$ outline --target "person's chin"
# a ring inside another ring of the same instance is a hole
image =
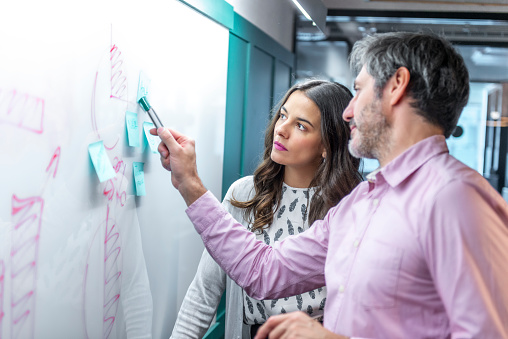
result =
[[[358,146],[355,144],[353,139],[351,139],[348,144],[348,149],[351,155],[356,158],[361,158],[360,152],[358,150]]]
[[[272,151],[271,156],[271,160],[276,163],[280,165],[284,165],[283,160],[282,162],[281,156],[280,156],[276,154],[273,154],[276,152]]]

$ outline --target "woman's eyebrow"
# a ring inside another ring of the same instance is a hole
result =
[[[314,126],[311,122],[306,119],[299,117],[296,118],[297,121],[301,121],[305,122],[310,125],[310,126],[314,128]],[[289,114],[287,110],[283,105],[281,108],[281,110],[282,110],[287,114]]]

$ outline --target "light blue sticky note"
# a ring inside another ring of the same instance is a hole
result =
[[[146,139],[152,152],[158,154],[158,146],[160,142],[160,137],[156,136],[150,134],[150,129],[155,128],[155,126],[150,122],[144,122],[143,125],[144,133],[146,137]]]
[[[116,174],[110,161],[106,153],[104,146],[103,141],[99,141],[94,143],[88,145],[88,147],[90,156],[97,174],[100,181],[101,182],[114,178]]]
[[[137,113],[126,111],[126,123],[128,138],[129,146],[134,147],[139,147],[140,145],[139,131],[138,124],[138,120]]]
[[[148,97],[149,88],[151,80],[142,72],[140,72],[138,86],[137,97],[136,102],[138,102],[140,98],[144,97],[144,96]]]
[[[145,196],[146,194],[145,186],[144,173],[144,163],[140,162],[133,162],[133,171],[134,179],[136,194],[138,196]]]

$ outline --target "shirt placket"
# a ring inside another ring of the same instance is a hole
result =
[[[340,283],[338,289],[339,303],[339,313],[336,321],[342,317],[344,299],[352,297],[348,295],[348,286],[355,283],[351,279],[357,256],[357,254],[361,247],[362,242],[380,205],[383,194],[384,195],[386,183],[382,184],[373,180],[369,180],[368,185],[368,189],[363,193],[366,197],[362,200],[366,203],[362,205],[360,213],[364,213],[365,217],[360,225],[352,225],[352,231],[348,236],[348,240],[345,246],[349,249],[348,268],[343,271],[347,273]]]

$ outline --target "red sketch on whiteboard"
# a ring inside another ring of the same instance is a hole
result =
[[[126,165],[123,160],[121,160],[116,156],[113,161],[113,166],[116,173],[121,173],[121,176],[116,176],[107,182],[104,188],[103,194],[107,197],[109,201],[113,201],[113,198],[116,198],[116,202],[120,204],[123,207],[125,204],[127,197],[126,189],[127,185],[127,181],[124,181],[126,169]]]
[[[53,179],[54,177],[55,179],[58,168],[58,164],[59,164],[61,148],[59,147],[57,147],[46,169],[46,173],[48,173],[52,167],[54,167],[53,174]]]
[[[127,93],[127,80],[122,67],[124,62],[122,57],[121,52],[116,45],[113,45],[110,51],[111,73],[111,92],[110,96],[113,98],[124,99]]]
[[[119,268],[118,258],[121,251],[119,235],[118,230],[115,223],[110,221],[106,223],[104,247],[104,311],[103,315],[104,323],[103,329],[104,333],[103,338],[108,338],[113,327],[116,317],[120,295],[121,283],[121,272]],[[109,204],[106,210],[109,216]]]
[[[0,259],[0,339],[2,338],[2,331],[3,319],[5,314],[4,311],[4,288],[5,280],[4,278],[5,274],[5,270],[4,261]]]
[[[15,90],[6,90],[0,89],[0,123],[10,124],[22,129],[24,129],[34,133],[41,134],[43,133],[43,127],[44,109],[45,103],[43,98],[36,97],[26,93],[22,93]]]
[[[121,247],[119,230],[114,219],[110,214],[110,208],[108,203],[106,211],[106,220],[99,225],[92,241],[87,257],[83,290],[83,297],[84,309],[83,318],[86,334],[86,338],[95,338],[101,335],[103,339],[108,339],[114,327],[117,315],[120,298],[122,272],[121,271]],[[102,244],[103,254],[102,266],[103,274],[102,331],[100,335],[97,331],[94,319],[97,311],[93,307],[93,303],[87,296],[88,292],[94,293],[95,280],[91,276],[97,273],[97,263],[93,260],[95,245],[100,240]],[[98,236],[104,233],[104,238]]]
[[[104,142],[104,147],[108,150],[114,149],[120,141],[120,132],[123,129],[118,129],[118,126],[124,126],[125,112],[129,104],[128,97],[128,84],[124,58],[120,49],[115,44],[111,44],[98,66],[95,76],[91,100],[91,117],[92,127],[98,138]],[[104,134],[103,131],[109,131]]]
[[[12,242],[12,247],[10,255],[11,299],[11,330],[12,338],[33,338],[34,330],[34,317],[38,254],[38,249],[40,234],[44,201],[41,197],[33,197],[21,199],[14,195],[12,197],[12,217],[13,221]]]

